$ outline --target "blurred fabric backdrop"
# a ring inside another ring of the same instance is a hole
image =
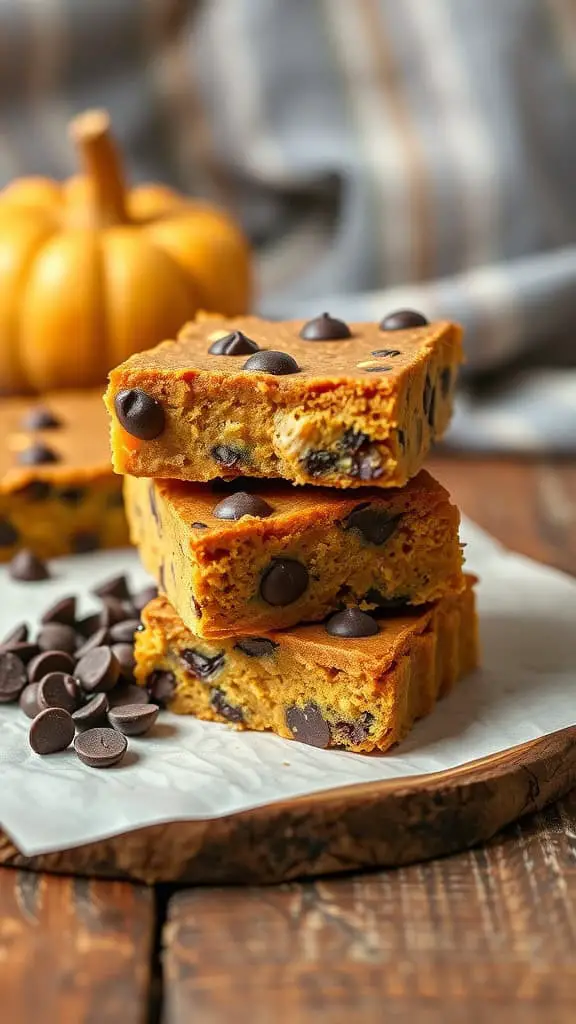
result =
[[[413,306],[431,317],[460,319],[467,328],[468,366],[449,443],[474,448],[559,451],[576,450],[576,0],[0,0],[0,185],[23,173],[45,173],[60,178],[74,171],[65,125],[72,114],[91,106],[108,106],[134,180],[157,179],[218,201],[237,213],[258,250],[259,310],[276,317],[312,315],[325,309],[349,319],[376,319],[397,306]]]

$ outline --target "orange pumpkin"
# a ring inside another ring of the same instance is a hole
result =
[[[0,193],[0,392],[6,394],[103,384],[108,370],[134,352],[146,349],[171,336],[200,309],[230,316],[247,312],[250,300],[250,252],[243,234],[226,213],[204,202],[190,200],[157,183],[126,189],[119,155],[110,134],[109,118],[104,111],[90,111],[71,122],[71,133],[84,165],[84,176],[74,177],[61,184],[45,178],[19,178]]]

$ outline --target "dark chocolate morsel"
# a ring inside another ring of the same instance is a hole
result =
[[[326,312],[304,324],[300,331],[300,337],[305,340],[313,341],[340,340],[350,338],[351,334],[349,327],[344,321],[330,316],[330,314]]]
[[[105,693],[98,693],[85,704],[72,713],[72,717],[75,727],[79,732],[99,726],[103,726],[107,724],[107,715],[109,708],[109,701]]]
[[[329,473],[336,467],[338,460],[338,454],[327,450],[318,450],[308,452],[302,461],[306,472],[310,477],[317,478]]]
[[[354,529],[358,531],[366,542],[379,546],[384,544],[394,533],[402,517],[401,514],[391,515],[387,510],[376,507],[372,504],[365,503],[360,505],[350,513],[344,521],[344,530]]]
[[[61,457],[52,449],[40,442],[37,442],[32,444],[18,453],[17,459],[18,465],[34,466],[59,462]]]
[[[295,739],[305,744],[324,749],[329,746],[331,736],[329,726],[323,717],[319,708],[314,703],[310,703],[301,708],[294,705],[286,710],[286,723]]]
[[[34,719],[40,710],[38,703],[38,697],[39,683],[30,683],[22,691],[19,698],[19,707],[29,719]]]
[[[370,615],[357,608],[347,608],[330,617],[325,627],[326,631],[330,636],[348,638],[359,638],[373,636],[379,633],[379,626],[375,619]]]
[[[218,339],[212,344],[208,350],[210,354],[231,356],[252,354],[259,351],[259,347],[256,342],[249,338],[240,331],[234,331]]]
[[[39,684],[38,695],[38,705],[41,710],[50,707],[57,707],[65,709],[70,713],[76,710],[81,701],[81,695],[74,677],[65,673],[57,671],[50,673],[43,677]]]
[[[49,622],[42,627],[38,635],[37,640],[38,645],[42,651],[58,650],[70,654],[74,654],[76,650],[77,644],[76,633],[73,627],[60,622]]]
[[[23,582],[37,582],[45,580],[51,576],[45,563],[30,551],[25,548],[16,553],[10,562],[8,568],[9,573],[12,579]]]
[[[58,428],[62,425],[61,422],[51,410],[43,406],[36,406],[29,409],[22,419],[21,428],[26,431],[33,431],[47,429]]]
[[[202,681],[208,680],[214,676],[223,668],[225,660],[225,654],[223,650],[214,655],[209,655],[201,652],[196,649],[185,649],[180,652],[180,657],[187,669],[191,670],[192,674]]]
[[[174,673],[166,670],[155,670],[147,677],[146,684],[147,692],[154,702],[164,707],[168,704],[174,695],[176,688],[176,679]]]
[[[74,660],[71,655],[61,651],[54,650],[40,653],[31,660],[28,666],[28,678],[30,683],[40,681],[49,673],[58,671],[70,674],[74,673]]]
[[[120,574],[107,579],[92,589],[92,593],[96,596],[102,598],[112,597],[120,601],[126,601],[130,599],[130,594],[127,581],[125,574]]]
[[[216,446],[211,449],[211,455],[218,464],[226,468],[231,468],[235,466],[245,458],[245,453],[241,450],[232,446],[222,444]]]
[[[143,687],[127,681],[122,681],[107,695],[110,707],[123,706],[130,704],[137,704],[141,705],[149,703],[150,696],[147,690]]]
[[[235,643],[234,649],[240,651],[247,656],[253,658],[268,657],[273,655],[279,644],[266,637],[247,637]]]
[[[133,643],[135,634],[141,625],[139,619],[126,619],[111,626],[110,631],[110,637],[113,642],[122,644]]]
[[[358,719],[351,721],[338,721],[333,724],[332,731],[335,741],[348,745],[357,745],[364,741],[370,733],[374,720],[374,715],[370,712],[363,712]]]
[[[34,719],[31,725],[29,735],[29,743],[34,752],[40,755],[45,755],[65,750],[71,743],[74,737],[74,724],[70,713],[62,708],[50,707],[41,711]]]
[[[348,454],[357,454],[363,446],[367,444],[370,440],[369,435],[364,432],[356,430],[350,427],[345,430],[337,446],[344,452]]]
[[[27,665],[40,653],[40,649],[36,643],[24,641],[22,642],[13,642],[9,644],[3,644],[0,648],[0,653],[9,652],[17,655],[23,663]]]
[[[112,652],[117,659],[120,665],[122,677],[125,679],[132,679],[135,666],[134,648],[132,642],[117,642],[112,645]]]
[[[28,641],[29,631],[27,624],[23,622],[10,629],[0,642],[0,647],[18,643],[24,643]]]
[[[380,330],[385,331],[392,331],[403,330],[425,326],[428,324],[428,320],[420,313],[409,309],[402,309],[387,315],[380,323]]]
[[[210,704],[213,710],[229,721],[239,723],[244,722],[244,717],[241,708],[232,705],[227,701],[223,691],[216,688],[211,691],[210,700]]]
[[[113,728],[96,728],[89,729],[77,735],[74,741],[74,749],[80,760],[89,767],[100,768],[108,768],[118,763],[123,757],[127,748],[127,739]]]
[[[0,547],[10,547],[17,543],[19,538],[19,533],[9,520],[0,517]]]
[[[0,652],[0,704],[16,701],[27,684],[28,680],[26,668],[21,659],[15,653],[8,651]]]
[[[72,548],[75,554],[80,554],[89,553],[98,550],[100,543],[99,537],[97,533],[90,531],[80,531],[73,536],[72,541]]]
[[[109,692],[116,684],[120,675],[120,664],[110,648],[106,646],[102,646],[93,649],[82,657],[76,666],[75,674],[84,690],[89,693],[102,692]]]
[[[146,606],[149,603],[158,596],[158,591],[157,586],[149,585],[133,595],[132,601],[136,611],[141,612]]]
[[[120,391],[116,396],[114,402],[117,418],[124,429],[131,435],[141,440],[150,441],[161,435],[165,427],[165,415],[163,407],[159,401],[142,390],[137,388]]]
[[[269,605],[284,607],[296,601],[306,590],[309,584],[309,574],[307,568],[301,563],[292,559],[274,559],[269,567],[265,571],[260,582],[260,593],[264,601]]]
[[[399,350],[395,349],[378,349],[371,352],[371,356],[379,358],[393,358],[398,356],[401,354]]]
[[[294,358],[288,354],[280,351],[270,350],[264,350],[256,353],[248,358],[243,367],[244,371],[266,373],[274,375],[288,375],[300,372],[300,367]]]
[[[71,626],[75,625],[76,613],[76,596],[68,596],[59,600],[50,606],[43,614],[40,620],[42,624],[55,623],[59,623]]]
[[[217,519],[236,521],[247,515],[259,518],[265,518],[271,515],[273,511],[272,507],[260,496],[242,491],[230,495],[217,504],[212,512]]]
[[[148,732],[154,724],[158,716],[159,706],[155,704],[135,704],[121,705],[116,706],[109,711],[109,723],[122,734],[128,736],[141,736]]]
[[[96,629],[82,645],[78,649],[75,656],[79,660],[96,647],[106,646],[109,640],[108,629],[104,626]]]

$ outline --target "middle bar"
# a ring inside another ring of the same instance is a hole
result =
[[[321,621],[329,614],[346,606],[393,609],[430,602],[463,591],[462,551],[458,536],[459,514],[445,489],[423,470],[402,489],[368,489],[355,493],[244,479],[228,484],[197,485],[185,482],[126,477],[124,489],[132,540],[139,548],[142,560],[187,626],[198,635],[207,638],[284,629],[301,622]]]

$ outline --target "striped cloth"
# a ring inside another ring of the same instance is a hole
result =
[[[43,172],[60,177],[72,171],[72,157],[63,140],[69,116],[88,105],[108,106],[136,179],[159,178],[188,192],[206,195],[230,207],[243,222],[259,251],[261,311],[274,316],[306,315],[327,309],[346,318],[373,319],[398,306],[413,306],[430,316],[460,319],[467,328],[468,366],[449,443],[476,448],[555,451],[576,448],[576,353],[573,330],[576,313],[576,0],[0,0],[0,184],[23,172]]]

